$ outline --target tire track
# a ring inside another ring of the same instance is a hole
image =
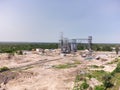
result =
[[[31,67],[38,65],[43,65],[43,64],[48,62],[57,61],[63,58],[59,58],[57,59],[52,60],[48,60],[46,59],[37,61],[33,63],[31,63],[27,65],[17,67],[11,68],[9,69],[12,70],[20,70]]]

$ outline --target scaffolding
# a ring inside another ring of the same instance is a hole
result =
[[[82,42],[83,41],[87,41],[87,48],[89,51],[90,56],[92,53],[92,36],[88,36],[88,38],[84,38],[72,39],[64,38],[63,36],[63,32],[61,35],[61,39],[59,41],[59,48],[61,49],[61,53],[67,53],[65,54],[73,52],[77,52],[78,47],[77,49],[78,44]]]

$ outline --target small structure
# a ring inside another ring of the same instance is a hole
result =
[[[27,50],[22,50],[22,53],[23,55],[32,54],[32,52]]]
[[[36,51],[39,52],[44,52],[44,49],[40,48],[36,48]]]

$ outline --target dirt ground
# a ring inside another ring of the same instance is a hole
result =
[[[103,70],[110,72],[114,70],[116,66],[116,64],[106,64],[109,62],[113,61],[116,57],[116,55],[110,52],[97,52],[94,54],[99,55],[104,55],[106,56],[101,57],[105,59],[97,60],[96,61],[94,57],[92,60],[86,60],[77,53],[76,55],[69,55],[63,56],[58,54],[54,55],[42,55],[34,53],[23,55],[18,55],[10,56],[7,54],[1,54],[0,57],[0,67],[6,66],[10,68],[11,68],[11,70],[6,72],[0,73],[0,90],[40,90],[72,90],[72,89],[74,86],[74,81],[76,76],[78,72],[79,71],[87,68],[90,70],[92,70],[92,68],[88,68],[88,66],[91,65],[104,66]],[[57,69],[52,67],[55,65],[70,63],[72,63],[76,60],[80,62],[81,63],[77,65],[77,67],[68,68],[64,69]]]

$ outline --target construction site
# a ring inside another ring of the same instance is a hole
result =
[[[1,53],[0,56],[0,67],[2,68],[6,68],[7,67],[3,73],[1,68],[0,78],[0,90],[98,90],[94,88],[96,87],[94,86],[98,86],[102,85],[102,81],[100,81],[99,77],[100,76],[101,77],[103,73],[107,72],[110,73],[114,71],[117,66],[117,62],[119,62],[119,54],[115,54],[117,53],[115,51],[111,52],[95,51],[92,50],[92,36],[88,36],[88,38],[82,38],[72,39],[64,38],[62,34],[58,44],[59,49],[45,49],[37,48],[36,50],[28,51],[23,50],[23,51],[22,55],[18,55],[16,52],[13,56],[13,54],[5,53]],[[82,41],[87,43],[84,45],[87,45],[85,50],[79,50],[78,51],[77,46],[80,42],[82,45]],[[86,87],[88,88],[80,87],[84,81],[90,86]],[[117,86],[116,89],[109,89],[112,90],[119,90],[120,86]],[[96,72],[96,70],[99,75],[99,76],[94,76]],[[115,84],[116,80],[115,82],[111,83]]]

